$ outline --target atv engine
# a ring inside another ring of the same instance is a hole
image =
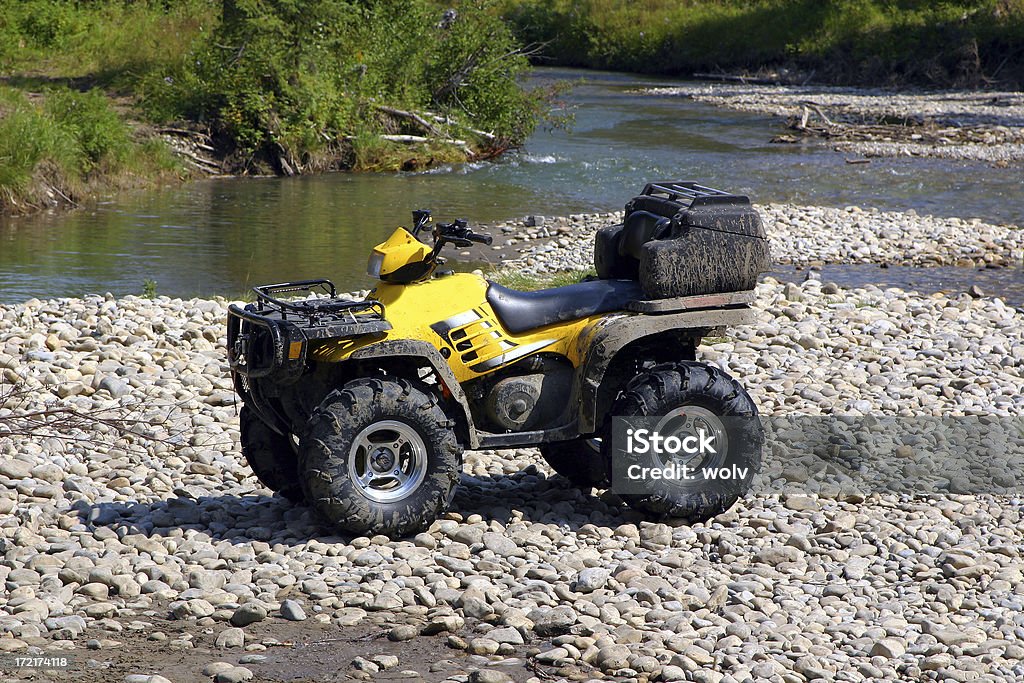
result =
[[[534,356],[515,364],[506,370],[480,380],[476,388],[487,412],[482,416],[473,416],[478,420],[483,417],[490,428],[500,431],[521,431],[553,428],[561,425],[568,410],[572,390],[573,368],[564,358]]]

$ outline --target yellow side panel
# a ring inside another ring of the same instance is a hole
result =
[[[314,360],[325,362],[341,362],[358,349],[388,339],[414,339],[428,342],[446,357],[455,377],[460,383],[480,376],[535,353],[542,352],[563,355],[576,367],[580,361],[580,347],[576,340],[584,330],[607,314],[547,326],[516,335],[504,329],[486,300],[487,282],[479,276],[468,274],[455,274],[409,285],[380,284],[371,297],[383,303],[392,329],[384,335],[369,339],[329,341],[314,349],[311,355]]]

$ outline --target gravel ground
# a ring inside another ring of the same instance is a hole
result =
[[[781,86],[730,84],[689,84],[685,86],[646,89],[653,95],[682,96],[731,108],[799,119],[806,107],[816,106],[833,121],[852,126],[850,133],[857,134],[858,126],[889,126],[889,133],[898,140],[886,140],[884,131],[877,134],[878,139],[867,141],[839,141],[835,143],[838,149],[874,156],[924,156],[983,161],[1000,164],[1024,160],[1024,94],[1017,92],[967,91],[914,92],[823,86]]]
[[[610,493],[575,490],[549,471],[534,449],[470,452],[451,513],[413,539],[337,538],[304,507],[294,507],[260,487],[239,454],[236,408],[223,353],[225,300],[110,298],[29,301],[0,309],[0,371],[8,384],[0,415],[0,430],[20,430],[14,412],[51,411],[32,426],[35,437],[0,432],[0,653],[74,652],[79,669],[69,672],[7,671],[7,680],[175,681],[398,679],[485,682],[595,679],[712,682],[837,680],[1016,681],[1024,679],[1024,533],[1020,497],[1009,495],[757,495],[706,525],[651,523],[640,518]],[[758,287],[759,321],[704,349],[704,356],[743,380],[766,415],[827,412],[932,415],[1023,414],[1024,319],[1000,301],[867,288],[846,291],[811,279],[801,286],[768,281]],[[964,221],[941,247],[943,258],[961,255],[963,240],[996,230],[971,258],[1006,257],[1005,232]],[[528,255],[535,270],[561,269],[585,241],[572,229],[568,245]],[[878,258],[909,254],[903,231],[890,237],[865,228],[864,246]],[[817,209],[822,221],[887,225],[887,214]],[[803,227],[800,238],[775,235],[782,250],[814,252],[815,229]],[[933,218],[889,216],[928,231]],[[809,212],[795,207],[767,207],[778,227],[788,211]],[[550,222],[554,230],[594,222],[589,218]],[[308,655],[301,638],[316,638],[319,655]]]
[[[771,245],[775,263],[802,266],[829,263],[864,263],[919,266],[954,265],[969,267],[1020,266],[1024,260],[1024,231],[1014,225],[992,225],[977,219],[946,218],[855,207],[837,208],[770,204],[759,207]],[[496,229],[529,238],[518,261],[510,260],[505,265],[533,273],[593,267],[593,236],[599,228],[622,221],[622,212],[603,214],[583,214],[552,219],[540,227],[527,227],[526,223],[543,221],[537,220],[496,225]]]

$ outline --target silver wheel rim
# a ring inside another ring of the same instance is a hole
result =
[[[667,460],[673,460],[679,467],[686,466],[694,470],[713,463],[708,461],[718,461],[714,464],[724,461],[729,446],[727,433],[721,418],[712,411],[701,406],[688,405],[676,408],[665,415],[657,424],[656,431],[663,436],[699,436],[700,432],[713,435],[715,453],[704,454],[700,453],[689,454],[681,453],[677,456],[670,456]]]
[[[375,502],[388,503],[401,500],[412,494],[424,480],[428,462],[426,445],[417,431],[406,423],[395,420],[385,420],[373,423],[360,431],[355,438],[349,454],[348,463],[349,476],[363,496]]]

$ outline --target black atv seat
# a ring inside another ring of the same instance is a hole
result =
[[[519,333],[558,322],[578,319],[601,313],[624,309],[628,302],[644,298],[639,282],[632,280],[594,280],[556,288],[530,292],[513,290],[494,283],[489,283],[486,298],[503,326],[510,332]]]

